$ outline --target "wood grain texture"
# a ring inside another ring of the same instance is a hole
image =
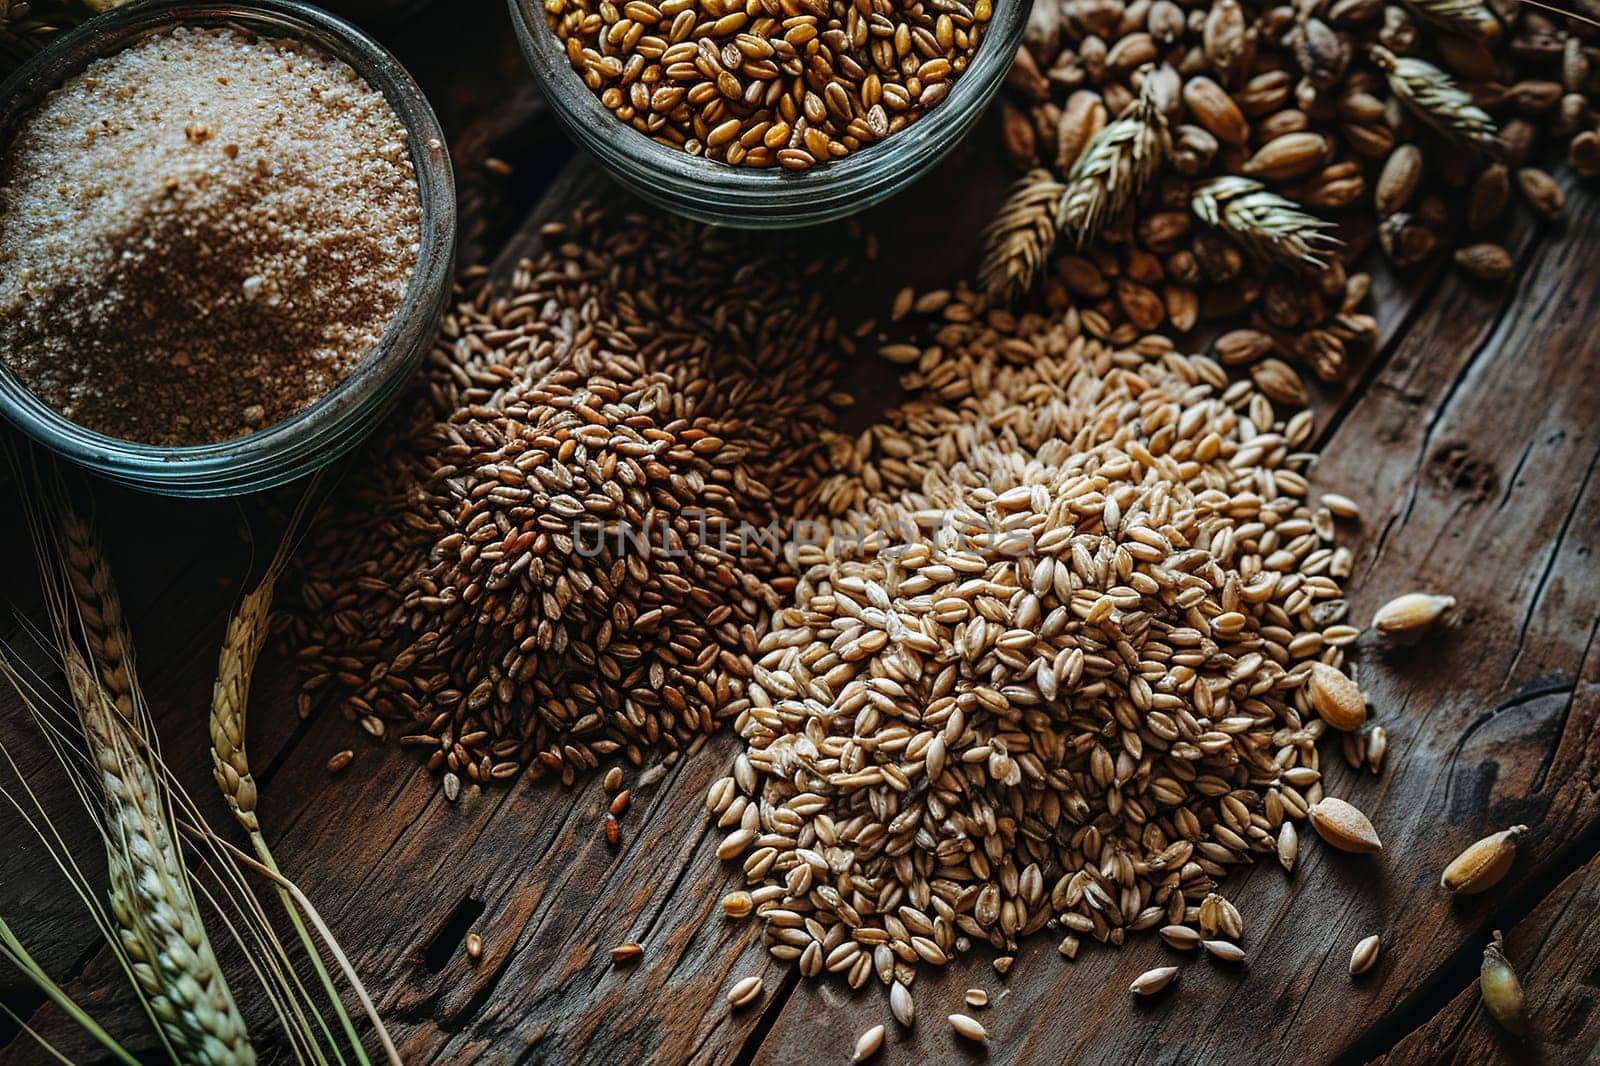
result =
[[[266,826],[281,864],[315,899],[373,992],[408,1062],[841,1062],[861,1030],[888,1025],[883,1061],[1106,1062],[1481,1062],[1512,1053],[1481,1019],[1472,985],[1487,932],[1503,927],[1542,1025],[1528,1061],[1581,1062],[1596,1038],[1593,909],[1600,900],[1600,652],[1600,502],[1599,347],[1583,314],[1600,300],[1593,262],[1597,210],[1589,190],[1568,189],[1573,217],[1564,230],[1513,229],[1518,281],[1499,291],[1437,268],[1402,279],[1378,265],[1373,293],[1383,341],[1339,386],[1314,390],[1323,450],[1312,484],[1357,498],[1366,519],[1342,534],[1359,555],[1350,603],[1358,624],[1393,594],[1423,587],[1458,597],[1450,626],[1411,650],[1359,645],[1360,678],[1390,736],[1389,764],[1380,777],[1349,771],[1332,742],[1324,750],[1330,790],[1370,812],[1387,846],[1376,859],[1331,853],[1307,833],[1298,872],[1255,867],[1224,886],[1246,919],[1244,968],[1179,957],[1147,936],[1118,952],[1087,943],[1075,963],[1060,958],[1048,932],[1027,943],[1004,979],[985,952],[918,979],[916,1028],[894,1026],[881,991],[801,981],[766,957],[756,924],[724,920],[716,901],[742,878],[715,858],[701,800],[738,748],[725,734],[636,793],[616,851],[600,835],[603,796],[594,778],[571,790],[528,779],[447,803],[409,750],[374,743],[334,714],[299,723],[287,665],[265,659],[250,716]],[[199,722],[223,619],[247,567],[230,504],[201,509],[107,492],[101,500],[167,749],[197,793],[210,788]],[[392,31],[397,51],[433,91],[458,161],[469,253],[508,264],[536,249],[538,224],[606,188],[583,163],[563,168],[530,219],[523,215],[554,172],[549,123],[510,72],[504,38],[477,67],[459,70],[464,41],[481,41],[496,5],[474,1],[436,43],[428,20]],[[850,310],[878,314],[901,283],[931,285],[970,275],[973,237],[1004,190],[1005,175],[984,163],[982,129],[945,166],[863,223],[878,234],[880,259]],[[136,1034],[142,1026],[54,884],[9,858],[0,872],[0,911],[48,946],[49,958],[114,1031]],[[1466,842],[1516,821],[1531,825],[1512,875],[1488,895],[1452,901],[1437,886],[1438,871]],[[944,1020],[971,986],[989,990],[987,1052],[959,1042]],[[1176,987],[1148,1002],[1133,1002],[1126,985],[1142,969],[1178,960],[1185,967]],[[865,358],[851,374],[866,419],[895,393],[884,368]],[[1378,969],[1353,983],[1345,969],[1351,947],[1372,932],[1385,941]],[[93,1051],[51,1010],[32,1020],[81,1062]],[[741,1012],[726,1006],[726,990],[751,973],[764,976],[761,1001]],[[626,939],[645,945],[638,963],[615,967],[608,950]],[[32,1044],[14,1039],[0,1062],[39,1062]],[[346,746],[357,752],[349,770],[330,776],[326,759]],[[471,962],[461,946],[469,929],[484,938],[483,958]],[[0,517],[0,547],[20,544],[12,515]],[[0,692],[0,727],[14,735],[15,707]],[[516,164],[509,178],[482,168],[490,154]],[[49,778],[36,752],[22,761],[30,781]],[[0,813],[0,835],[28,843]]]

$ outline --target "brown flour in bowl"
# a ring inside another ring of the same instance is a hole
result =
[[[108,436],[176,447],[225,441],[280,421],[327,393],[367,355],[398,308],[417,261],[421,204],[403,125],[382,96],[345,63],[298,42],[254,38],[229,30],[181,28],[151,36],[71,78],[22,121],[0,167],[0,355],[32,392],[72,421]]]

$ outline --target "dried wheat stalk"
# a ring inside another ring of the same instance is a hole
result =
[[[246,1028],[208,939],[169,820],[169,813],[147,748],[76,647],[63,646],[68,685],[103,790],[111,906],[119,928],[119,941],[152,1014],[172,1050],[181,1061],[214,1064],[250,1064],[256,1060]]]
[[[136,680],[133,652],[115,584],[92,528],[62,499],[54,499],[47,513],[51,529],[38,532],[44,567],[58,566],[48,606],[72,698],[101,787],[111,889],[110,901],[123,951],[163,1037],[183,1060],[213,1063],[254,1063],[255,1057],[244,1023],[210,944],[176,840]]]
[[[1144,91],[1123,116],[1106,126],[1095,136],[1070,170],[1056,218],[1058,229],[1071,234],[1079,249],[1093,240],[1107,220],[1118,215],[1140,195],[1163,161],[1169,142],[1167,122],[1155,96],[1155,78],[1146,80]]]
[[[90,525],[68,507],[61,507],[56,523],[59,533],[60,557],[76,604],[79,630],[99,679],[122,715],[131,722],[144,712],[138,701],[132,643],[128,633],[114,582],[104,555]]]
[[[214,777],[236,820],[255,841],[261,831],[256,810],[258,793],[246,750],[246,715],[251,677],[267,635],[268,621],[277,574],[275,568],[244,598],[228,625],[219,659],[218,675],[214,684],[209,723],[212,746]]]
[[[984,232],[982,239],[984,251],[979,273],[979,284],[988,294],[992,303],[1008,303],[1031,288],[1055,241],[1057,204],[1065,190],[1045,169],[1035,169],[1013,184],[1004,203]]]
[[[235,819],[247,833],[265,875],[275,882],[279,896],[349,1042],[362,1063],[367,1061],[352,1023],[301,915],[303,911],[317,922],[325,944],[340,963],[373,1024],[375,1032],[391,1063],[399,1063],[398,1052],[357,975],[298,889],[284,879],[261,829],[257,811],[258,791],[247,752],[247,715],[251,680],[268,635],[271,610],[277,582],[287,564],[306,507],[302,506],[295,516],[279,550],[256,588],[246,595],[230,619],[219,656],[218,674],[214,684],[209,718],[214,778]],[[306,496],[307,502],[316,491],[314,487]]]
[[[1474,104],[1471,96],[1457,86],[1450,76],[1428,62],[1409,56],[1399,56],[1380,45],[1372,44],[1368,50],[1373,61],[1385,75],[1390,89],[1417,117],[1443,135],[1493,155],[1499,154],[1498,128],[1490,116]]]
[[[1308,267],[1319,270],[1327,267],[1329,254],[1342,243],[1332,235],[1333,223],[1308,214],[1292,201],[1269,190],[1261,183],[1249,178],[1224,176],[1203,183],[1194,189],[1191,199],[1192,211],[1205,223],[1226,233],[1257,258],[1299,268]]]

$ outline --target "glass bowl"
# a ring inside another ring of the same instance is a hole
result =
[[[699,221],[751,229],[795,228],[844,217],[888,198],[926,173],[964,136],[999,90],[1023,36],[1032,0],[995,0],[990,21],[967,69],[955,80],[947,98],[902,130],[839,159],[799,171],[731,166],[664,146],[614,116],[573,70],[562,43],[548,27],[540,0],[508,0],[517,37],[544,97],[570,134],[624,185],[649,202]]]
[[[0,145],[7,144],[15,121],[88,63],[128,47],[144,35],[181,24],[230,27],[261,36],[301,40],[343,60],[384,96],[408,131],[410,152],[420,192],[421,235],[417,265],[399,307],[375,347],[342,382],[306,408],[262,430],[221,443],[183,447],[152,446],[106,436],[73,423],[33,395],[0,359],[0,413],[49,451],[115,481],[164,495],[196,497],[226,496],[270,488],[304,476],[350,450],[382,421],[431,347],[450,296],[456,233],[455,186],[442,129],[420,90],[393,55],[345,21],[298,0],[258,0],[248,3],[202,3],[189,0],[146,0],[95,17],[57,39],[0,86]]]

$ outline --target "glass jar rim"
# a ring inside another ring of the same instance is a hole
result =
[[[507,0],[520,44],[542,92],[564,125],[622,181],[650,201],[701,221],[751,228],[791,228],[854,212],[884,199],[899,187],[898,177],[909,171],[921,172],[949,151],[987,106],[1004,79],[1025,31],[1032,0],[998,0],[969,66],[954,81],[946,98],[904,129],[840,158],[803,170],[734,166],[695,156],[660,143],[616,118],[578,77],[556,35],[548,29],[540,0]]]
[[[301,0],[249,0],[239,3],[207,3],[194,0],[146,0],[97,15],[59,36],[0,85],[0,145],[9,141],[14,124],[50,93],[93,61],[124,50],[143,36],[186,25],[233,27],[248,33],[292,39],[320,49],[347,64],[384,98],[406,129],[419,196],[421,221],[416,265],[400,303],[377,343],[344,379],[306,407],[259,431],[218,443],[183,446],[161,446],[119,439],[79,426],[37,397],[0,358],[0,410],[29,437],[62,457],[117,480],[171,495],[217,495],[262,488],[292,479],[348,449],[362,435],[354,428],[376,407],[386,408],[420,361],[422,352],[396,367],[408,337],[424,322],[430,340],[448,303],[454,266],[456,231],[454,178],[442,128],[420,89],[394,55],[347,21]]]

